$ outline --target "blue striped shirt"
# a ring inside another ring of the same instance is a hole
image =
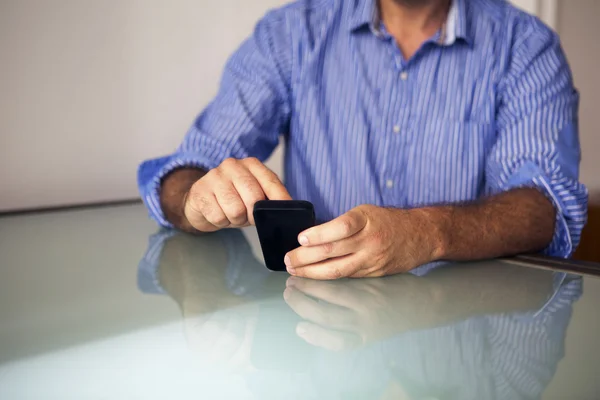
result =
[[[412,58],[406,60],[379,18],[375,0],[302,0],[269,12],[257,25],[253,35],[243,43],[227,63],[218,95],[195,121],[180,147],[171,155],[142,163],[138,174],[139,188],[152,217],[163,226],[170,226],[159,206],[160,180],[171,171],[183,166],[213,169],[227,157],[268,159],[282,136],[285,142],[285,184],[293,198],[312,201],[319,221],[327,221],[361,204],[408,208],[434,204],[462,202],[523,186],[537,187],[551,199],[557,211],[556,232],[546,253],[567,258],[577,244],[586,219],[587,189],[578,182],[580,155],[577,121],[579,97],[557,35],[536,18],[517,9],[502,0],[453,0],[446,27],[424,43]]]

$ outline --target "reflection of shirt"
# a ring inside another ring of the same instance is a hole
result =
[[[554,292],[541,309],[527,312],[476,317],[447,326],[405,333],[354,351],[337,353],[316,349],[309,358],[306,372],[275,371],[259,370],[246,376],[249,385],[258,398],[322,399],[375,398],[392,379],[397,381],[415,398],[436,397],[446,399],[538,399],[553,376],[558,362],[564,355],[564,339],[572,311],[572,305],[581,295],[581,279],[562,273],[554,273]],[[250,246],[240,230],[222,230],[217,233],[226,249],[229,262],[224,270],[230,290],[239,296],[260,297],[268,272],[253,256]],[[151,237],[147,253],[139,265],[138,278],[140,288],[145,292],[162,292],[156,273],[164,241],[177,239],[176,231],[164,230]],[[290,357],[290,353],[281,353],[280,358]],[[220,313],[234,312],[226,309]]]
[[[581,280],[558,272],[555,276],[555,291],[550,301],[539,310],[529,312],[480,316],[446,326],[410,332],[348,352],[317,352],[307,372],[301,373],[259,371],[249,376],[250,385],[257,398],[274,399],[377,399],[391,379],[397,381],[412,399],[477,400],[499,399],[522,400],[539,399],[554,375],[559,361],[564,355],[564,343],[566,331],[572,312],[572,304],[581,296]]]
[[[286,132],[285,183],[293,198],[309,200],[314,204],[318,220],[328,220],[360,204],[403,207],[466,201],[520,186],[536,186],[546,193],[559,211],[554,240],[546,252],[566,257],[578,241],[586,212],[586,188],[577,182],[580,153],[577,129],[578,94],[574,91],[571,74],[557,36],[534,17],[517,10],[505,1],[453,0],[445,35],[435,34],[410,60],[404,60],[396,43],[376,17],[375,0],[302,0],[270,12],[259,22],[253,35],[240,47],[227,64],[217,97],[198,117],[180,147],[170,156],[147,161],[140,167],[138,179],[142,196],[152,215],[162,225],[169,226],[159,207],[158,192],[161,178],[179,166],[216,167],[227,157],[267,159],[279,141],[279,133]]]
[[[226,229],[210,234],[218,237],[227,254],[227,264],[224,271],[229,289],[236,295],[245,295],[258,289],[262,284],[269,271],[254,257],[251,246],[240,229]],[[187,235],[179,231],[171,229],[162,229],[148,238],[148,246],[145,253],[139,263],[137,277],[139,289],[145,293],[165,294],[165,292],[158,278],[158,269],[162,261],[167,264],[177,260],[161,260],[162,252],[167,241],[176,240],[181,235]]]
[[[582,280],[558,272],[555,276],[555,293],[541,310],[529,312],[476,317],[450,326],[408,333],[392,339],[381,345],[380,350],[394,366],[393,374],[416,393],[431,392],[447,393],[451,399],[538,399],[554,376],[558,362],[564,355],[564,340],[572,312],[572,304],[581,296]]]
[[[581,279],[555,274],[555,291],[551,300],[542,309],[530,312],[476,317],[447,326],[405,333],[351,352],[320,352],[313,362],[307,374],[271,373],[263,372],[252,374],[250,382],[258,398],[339,399],[377,399],[390,380],[396,380],[413,399],[437,398],[446,400],[535,399],[540,397],[554,375],[558,362],[564,355],[564,339],[572,311],[572,304],[581,295]]]

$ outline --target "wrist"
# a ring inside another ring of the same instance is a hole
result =
[[[446,207],[428,207],[414,210],[418,215],[424,236],[424,241],[430,257],[429,262],[437,261],[446,259],[450,252],[451,240],[451,210]]]
[[[177,228],[187,232],[194,232],[196,231],[187,219],[185,212],[186,202],[190,191],[192,187],[206,172],[198,169],[185,168],[176,170],[167,175],[162,182],[160,194],[160,200],[161,208],[167,220]]]

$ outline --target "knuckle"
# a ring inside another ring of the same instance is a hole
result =
[[[265,175],[267,182],[272,185],[283,186],[282,182],[277,174],[269,169],[267,169],[266,168]]]
[[[220,166],[210,170],[202,179],[205,181],[209,181],[215,179],[220,179],[223,175],[221,170],[221,166]]]
[[[268,167],[264,166],[259,170],[257,170],[258,172],[265,182],[271,185],[277,184],[281,184],[281,182],[278,176],[271,170]]]
[[[232,190],[225,190],[225,191],[221,193],[221,198],[224,204],[231,205],[236,205],[240,200],[239,195],[236,191]]]
[[[190,188],[188,194],[188,200],[191,200],[198,196],[204,192],[203,188],[205,185],[204,177],[194,183]]]
[[[355,211],[360,213],[363,214],[369,214],[373,212],[379,208],[379,207],[376,206],[371,204],[364,204],[355,208]]]
[[[250,175],[249,175],[244,176],[239,178],[239,183],[240,187],[248,191],[254,195],[258,196],[263,193],[258,182],[254,176]]]
[[[225,168],[228,168],[233,166],[237,164],[237,160],[234,158],[231,157],[229,158],[224,159],[220,165],[221,166]]]
[[[294,252],[290,252],[288,255],[291,265],[292,266],[297,266],[301,265],[301,257],[300,257],[296,254]]]
[[[334,245],[335,244],[330,242],[322,245],[321,246],[321,250],[324,255],[328,255],[332,253],[333,252],[335,247]]]
[[[375,207],[375,206],[368,204],[362,204],[364,205],[357,206],[355,209],[356,211],[361,212],[367,212],[373,208]]]
[[[211,214],[205,215],[205,217],[209,222],[218,227],[223,227],[231,225],[229,221],[226,217],[226,216],[221,213],[216,213],[212,212]]]
[[[294,265],[303,265],[306,258],[304,254],[303,249],[300,247],[288,253],[288,255],[293,266]]]
[[[203,214],[211,209],[213,205],[211,203],[210,199],[203,195],[196,192],[190,192],[188,200],[190,206],[193,211],[198,212]]]
[[[249,157],[245,159],[244,158],[244,162],[248,165],[262,165],[261,161],[258,158],[254,157]]]
[[[272,186],[283,186],[281,182],[278,177],[274,174],[272,175],[270,175],[267,179],[268,184]]]
[[[298,268],[300,269],[296,269],[294,273],[294,276],[298,277],[302,277],[302,278],[306,277],[306,271],[305,273],[304,268]]]
[[[241,206],[233,206],[229,211],[231,218],[235,219],[237,221],[235,222],[240,222],[245,221],[246,217],[246,211],[245,207]]]
[[[266,199],[266,198],[263,193],[263,195],[251,195],[247,201],[247,205],[248,203],[251,210],[257,202],[261,201]]]
[[[352,217],[351,217],[347,215],[340,218],[340,228],[342,232],[344,235],[348,235],[352,232],[354,223]]]

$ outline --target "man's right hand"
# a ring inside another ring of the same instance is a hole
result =
[[[187,223],[196,230],[202,232],[209,232],[216,231],[222,228],[238,228],[254,224],[253,211],[254,204],[258,201],[267,199],[274,200],[291,200],[289,193],[275,173],[270,170],[256,158],[249,158],[240,160],[229,158],[224,161],[216,168],[208,172],[193,184],[185,194],[183,202],[183,212]]]

